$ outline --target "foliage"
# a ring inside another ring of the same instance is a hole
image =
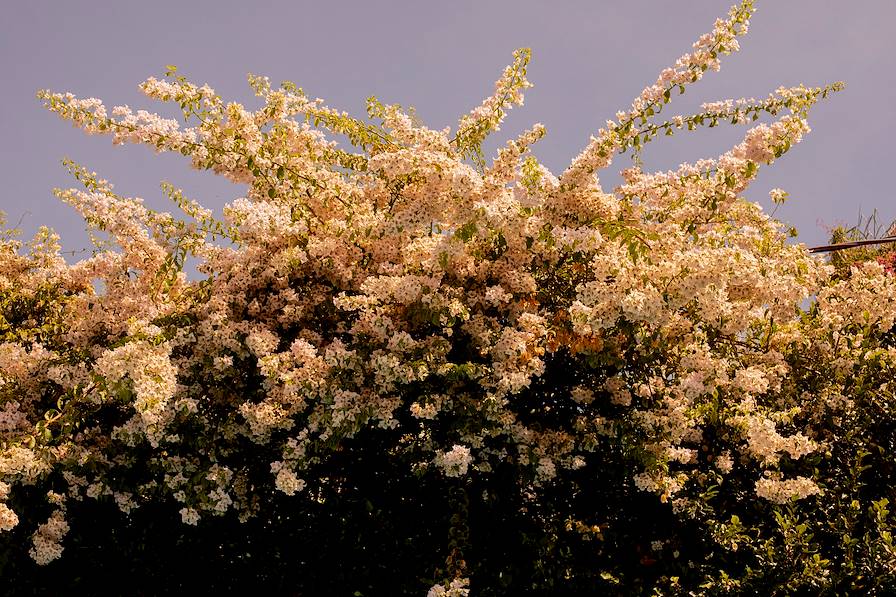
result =
[[[841,276],[848,276],[851,267],[872,260],[877,261],[886,268],[889,273],[896,273],[896,251],[890,242],[876,245],[867,245],[862,247],[836,251],[831,258],[831,263]],[[838,226],[831,230],[831,244],[896,237],[896,222],[893,222],[885,229],[879,220],[878,214],[875,210],[869,217],[865,218],[860,215],[858,223],[852,227]]]
[[[185,122],[43,90],[46,107],[89,132],[183,154],[196,166],[249,188],[217,217],[169,184],[162,187],[183,215],[153,212],[80,165],[67,164],[83,188],[56,192],[80,213],[97,236],[95,254],[69,266],[52,231],[44,230],[25,248],[10,234],[0,239],[0,569],[18,593],[93,589],[111,574],[130,573],[129,593],[238,592],[369,595],[644,594],[884,594],[896,580],[893,537],[896,279],[874,259],[837,268],[788,241],[787,229],[741,196],[760,171],[801,141],[811,105],[841,87],[779,89],[766,99],[707,104],[699,114],[657,119],[667,105],[737,48],[754,7],[744,0],[595,136],[558,178],[529,153],[546,131],[539,124],[510,142],[487,164],[481,143],[524,98],[529,50],[519,50],[487,99],[459,122],[456,133],[429,129],[400,107],[368,99],[368,120],[357,119],[308,98],[296,85],[249,76],[263,105],[254,112],[186,79],[173,67],[140,85],[149,97],[179,105]],[[608,193],[595,175],[621,153],[635,154],[663,135],[724,123],[747,124],[766,117],[721,157],[654,174],[627,167],[622,185]],[[201,279],[189,279],[183,265],[197,260]],[[354,149],[342,149],[326,135],[341,134]]]

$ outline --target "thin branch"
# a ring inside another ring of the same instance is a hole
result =
[[[813,247],[809,248],[809,252],[815,253],[830,252],[870,245],[891,243],[896,242],[896,236],[892,236],[879,239],[872,239],[853,241]]]

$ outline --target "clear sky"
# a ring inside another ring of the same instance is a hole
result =
[[[197,83],[207,82],[226,98],[256,105],[245,81],[247,71],[293,81],[332,106],[362,116],[367,95],[415,107],[420,117],[434,128],[449,125],[485,97],[516,47],[533,48],[526,106],[514,110],[497,136],[500,142],[539,121],[547,127],[548,136],[535,147],[535,154],[557,174],[600,127],[681,54],[726,11],[733,0],[333,0],[171,1],[87,0],[83,1],[5,0],[0,28],[3,109],[0,113],[0,174],[4,183],[0,209],[29,236],[42,223],[58,230],[68,251],[89,246],[83,224],[74,211],[54,198],[50,189],[74,185],[59,161],[67,156],[112,180],[120,194],[143,197],[150,207],[168,209],[157,185],[166,179],[216,211],[245,191],[209,173],[192,172],[182,156],[156,154],[141,146],[113,147],[109,137],[87,136],[44,110],[33,95],[41,87],[174,115],[173,111],[142,96],[135,86],[150,75],[160,76],[168,63]],[[815,108],[809,122],[814,131],[782,160],[762,172],[747,196],[768,206],[767,190],[778,186],[790,192],[792,199],[775,214],[800,229],[800,241],[817,245],[827,240],[826,226],[856,223],[859,214],[878,210],[886,222],[896,218],[896,195],[893,191],[893,141],[896,136],[896,0],[757,0],[757,11],[741,50],[668,108],[669,114],[692,112],[702,102],[731,97],[763,97],[780,85],[821,85],[843,79],[848,88]],[[669,169],[685,161],[718,155],[742,138],[743,127],[722,127],[660,140],[644,154],[647,169]],[[606,187],[612,187],[618,178],[602,175]],[[618,158],[613,167],[630,163]]]

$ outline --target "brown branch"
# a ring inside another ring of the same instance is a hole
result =
[[[809,252],[815,253],[830,252],[870,245],[891,243],[896,242],[896,236],[880,238],[878,239],[872,239],[853,241],[820,246],[813,247],[809,248]]]

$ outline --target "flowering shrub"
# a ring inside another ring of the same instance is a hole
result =
[[[182,77],[173,67],[140,85],[148,97],[179,105],[186,123],[49,90],[38,93],[48,109],[86,131],[174,152],[249,189],[217,218],[169,184],[162,188],[184,215],[154,212],[79,165],[67,164],[82,188],[56,191],[97,233],[95,255],[68,266],[52,231],[42,230],[26,250],[10,235],[0,247],[0,513],[6,577],[48,583],[23,556],[62,570],[58,581],[87,583],[124,569],[147,591],[183,588],[197,572],[181,562],[199,552],[208,563],[202,588],[234,589],[239,579],[278,592],[459,595],[564,594],[874,593],[896,582],[890,504],[894,497],[896,279],[875,261],[856,265],[845,275],[787,238],[786,229],[741,195],[760,172],[802,140],[812,104],[841,87],[779,89],[767,98],[708,103],[699,114],[660,119],[668,104],[735,50],[754,9],[744,0],[591,139],[566,170],[555,176],[528,152],[546,131],[537,124],[486,160],[481,143],[524,98],[529,50],[518,50],[490,96],[449,131],[426,128],[396,106],[368,99],[368,120],[355,119],[306,96],[296,85],[248,77],[263,105],[254,112]],[[656,174],[629,167],[619,188],[605,191],[596,175],[618,154],[638,152],[657,137],[725,122],[750,125],[742,142],[721,156]],[[183,271],[187,258],[197,259],[201,279],[190,279]],[[354,149],[339,147],[326,133],[343,135]]]
[[[848,228],[839,225],[831,230],[831,242],[842,248],[833,253],[831,263],[841,277],[849,276],[852,267],[860,265],[865,262],[872,261],[878,262],[891,274],[896,273],[896,254],[892,239],[896,238],[896,222],[891,223],[886,231],[879,225],[877,213],[875,211],[870,218],[860,218],[858,225]],[[854,247],[850,243],[870,243],[862,246]]]

